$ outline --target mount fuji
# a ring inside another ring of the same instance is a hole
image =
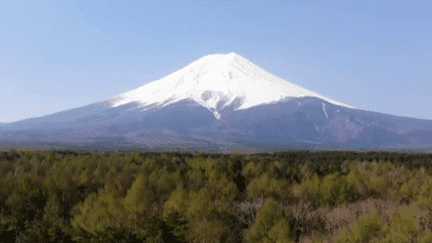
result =
[[[172,150],[256,151],[273,151],[287,149],[405,149],[414,150],[432,148],[432,121],[402,117],[361,110],[346,104],[331,99],[270,74],[243,57],[235,53],[208,55],[165,77],[119,95],[107,100],[41,117],[0,124],[0,147],[57,147],[64,148],[79,147],[87,149],[138,148],[150,148]]]

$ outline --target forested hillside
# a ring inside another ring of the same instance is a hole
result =
[[[432,154],[409,154],[382,152],[357,153],[353,152],[322,152],[292,151],[276,153],[252,154],[145,153],[131,152],[126,153],[58,151],[0,151],[0,242],[349,242],[393,242],[432,242]]]

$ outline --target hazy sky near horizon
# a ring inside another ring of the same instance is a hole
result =
[[[432,3],[425,1],[230,1],[97,1],[42,1],[1,0],[0,8],[0,122],[10,122],[33,117],[37,117],[103,100],[138,87],[171,74],[203,56],[210,54],[235,52],[275,75],[336,100],[366,110],[432,120],[432,63],[431,56],[432,34]]]

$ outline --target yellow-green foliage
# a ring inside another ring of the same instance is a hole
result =
[[[189,230],[187,236],[189,242],[199,243],[203,242],[214,243],[224,242],[221,239],[225,237],[228,231],[227,226],[222,223],[221,221],[217,220],[209,220],[204,218],[204,219],[192,221],[190,224]]]
[[[59,213],[60,207],[60,202],[58,197],[56,193],[49,193],[44,211],[44,213],[45,215],[51,218],[57,218]]]
[[[248,197],[266,197],[271,196],[280,198],[284,199],[288,196],[289,192],[289,183],[285,180],[278,180],[270,177],[267,172],[259,177],[255,177],[249,184],[246,189]]]
[[[172,172],[167,171],[165,166],[165,168],[159,168],[154,170],[149,177],[149,180],[152,185],[155,185],[158,194],[167,193],[171,193],[176,187],[179,180],[179,176],[178,173]]]
[[[215,213],[215,205],[214,205],[210,191],[206,188],[202,188],[200,191],[196,192],[190,192],[189,197],[188,206],[186,214],[187,219],[192,221],[192,220],[196,219],[201,220],[201,219],[210,217],[211,215]]]
[[[269,166],[268,172],[271,177],[279,180],[280,179],[284,178],[288,174],[286,174],[288,167],[289,166],[285,163],[280,161],[273,161]]]
[[[183,186],[180,183],[172,193],[164,205],[163,216],[166,221],[171,215],[179,215],[179,220],[186,220],[189,229],[187,235],[190,242],[221,242],[218,240],[222,233],[226,231],[226,227],[224,227],[223,223],[218,220],[217,214],[210,190],[207,188],[202,188],[197,192],[193,192],[187,193]],[[181,234],[181,230],[176,229],[177,234]]]
[[[199,188],[203,187],[208,181],[207,172],[210,168],[211,164],[210,159],[199,158],[190,159],[187,163],[192,169],[188,171],[187,176],[192,184],[198,187]]]
[[[163,216],[165,218],[167,218],[169,214],[174,213],[179,213],[183,217],[186,213],[188,202],[189,196],[188,194],[181,183],[179,183],[174,191],[173,191],[164,205]]]
[[[369,197],[371,195],[387,195],[393,191],[393,182],[391,178],[388,173],[392,168],[386,163],[382,163],[370,162],[365,161],[363,162],[358,162],[350,166],[350,171],[346,178],[347,182],[356,185],[356,191],[361,194],[365,197]]]
[[[218,176],[215,172],[215,174],[210,175],[209,181],[210,185],[214,192],[214,195],[219,199],[226,201],[231,201],[235,198],[237,197],[238,193],[237,187],[233,180],[227,176],[226,175]]]
[[[368,242],[373,236],[377,237],[379,235],[384,223],[380,216],[376,211],[373,211],[359,217],[349,228],[345,228],[342,232],[340,236],[336,237],[334,243],[359,243]]]
[[[194,169],[203,169],[205,170],[210,169],[212,163],[214,163],[214,160],[210,158],[204,159],[206,158],[198,157],[196,158],[194,158],[187,161],[187,165],[188,164]]]
[[[290,242],[290,231],[289,226],[284,217],[281,210],[278,209],[276,204],[273,199],[269,199],[265,201],[263,206],[259,212],[253,225],[249,235],[250,242]]]
[[[35,184],[38,183],[38,182],[35,177],[34,177],[29,174],[26,174],[22,176],[17,180],[17,186],[16,188],[19,193],[24,196],[29,197],[33,194],[35,193]]]
[[[370,180],[371,190],[377,193],[378,194],[382,194],[386,195],[387,194],[389,189],[393,186],[393,182],[388,173],[392,170],[392,166],[387,162],[380,162],[378,163],[374,161],[369,165],[370,169],[373,174],[373,176],[369,176]]]
[[[340,202],[341,203],[347,204],[351,201],[350,197],[356,192],[356,186],[352,181],[348,182],[342,174],[338,172],[334,173],[326,176],[324,179],[320,190],[321,194],[322,202],[327,206],[331,207],[335,205]]]
[[[236,185],[233,180],[234,175],[232,171],[230,171],[229,162],[225,160],[208,158],[206,159],[199,157],[188,161],[187,163],[191,166],[192,170],[188,172],[189,178],[193,184],[198,187],[193,188],[196,190],[206,185],[213,195],[222,200],[232,200],[236,197],[238,193]]]
[[[231,201],[238,196],[237,186],[242,189],[246,186],[247,197],[264,197],[265,205],[255,219],[249,235],[252,242],[289,242],[289,227],[280,210],[276,209],[275,200],[289,200],[293,195],[305,203],[311,202],[322,206],[352,202],[352,194],[361,194],[365,199],[382,195],[404,202],[408,200],[418,201],[420,207],[432,210],[432,179],[424,170],[410,170],[394,163],[365,161],[394,158],[399,155],[348,155],[343,167],[343,173],[350,172],[346,176],[338,172],[329,174],[337,169],[324,166],[328,173],[323,179],[314,172],[312,163],[292,167],[278,160],[288,160],[292,162],[314,161],[318,166],[321,161],[318,154],[300,153],[291,156],[247,155],[243,174],[246,179],[244,186],[237,167],[244,161],[241,157],[196,155],[148,154],[125,155],[114,153],[109,155],[87,154],[74,155],[70,152],[17,153],[13,154],[0,152],[0,206],[4,216],[0,220],[0,235],[18,229],[27,234],[23,240],[27,242],[60,241],[65,233],[80,239],[87,237],[85,232],[78,230],[70,231],[71,227],[81,227],[92,233],[99,231],[98,235],[82,241],[91,242],[100,241],[107,242],[118,234],[126,237],[135,233],[147,241],[161,240],[162,232],[167,230],[181,241],[196,242],[229,242],[237,234],[229,217],[230,205],[241,203]],[[375,215],[363,216],[339,237],[339,242],[367,242],[373,236],[378,237],[378,242],[402,242],[415,237],[419,227],[414,214],[400,210],[387,226]],[[432,242],[432,234],[428,232],[418,238],[420,242]],[[251,219],[255,214],[238,211],[238,217]],[[410,156],[407,161],[419,161],[415,156]],[[344,160],[336,156],[334,165]],[[420,162],[425,163],[431,158],[423,158]],[[361,161],[349,161],[357,156]],[[158,207],[163,202],[163,208]]]
[[[124,199],[124,204],[128,211],[134,214],[138,214],[143,212],[145,210],[150,210],[150,207],[153,201],[154,195],[153,191],[149,184],[148,180],[143,174],[139,174],[128,191],[126,196]]]
[[[372,190],[376,192],[378,193],[376,194],[386,195],[388,194],[390,189],[392,188],[393,184],[392,180],[391,180],[387,174],[385,174],[378,177],[379,178],[372,177],[371,180]]]
[[[349,172],[346,176],[346,178],[347,182],[351,183],[355,183],[359,181],[360,177],[360,173],[358,169],[356,167],[352,168],[352,166]]]
[[[317,174],[313,175],[314,176],[307,178],[309,179],[302,180],[301,184],[295,184],[292,188],[292,192],[295,197],[300,199],[301,200],[311,202],[317,204],[321,203],[321,193],[320,193],[322,181],[321,180]]]
[[[300,171],[302,175],[302,181],[305,180],[311,179],[316,173],[314,171],[313,165],[309,162],[307,163],[306,163],[300,167]]]
[[[417,220],[416,221],[416,216],[413,212],[404,210],[398,210],[393,216],[391,222],[383,226],[382,232],[382,236],[383,240],[381,242],[389,243],[393,243],[406,242],[412,237],[417,237],[419,229],[419,224]]]
[[[108,227],[118,227],[126,221],[127,214],[125,209],[120,199],[114,197],[112,193],[102,191],[98,193],[92,193],[87,196],[84,202],[80,203],[73,207],[72,214],[73,214],[72,225],[75,227],[79,227],[83,228],[92,233],[94,233],[98,230],[102,230]]]
[[[428,210],[432,210],[432,179],[428,179],[430,180],[425,181],[424,185],[421,188],[418,198],[418,202],[424,207],[428,209]]]
[[[30,174],[25,174],[20,177],[16,181],[11,193],[8,197],[6,201],[6,205],[10,206],[11,214],[16,217],[26,216],[28,212],[32,211],[34,212],[37,210],[42,210],[44,205],[42,199],[43,201],[42,187],[41,183],[40,178],[35,177]]]
[[[126,195],[128,188],[130,188],[134,180],[134,174],[130,167],[122,162],[121,164],[120,162],[117,164],[110,165],[110,169],[107,174],[104,183],[106,188],[113,188],[111,189],[117,191],[118,196],[123,197]]]
[[[193,161],[195,169],[194,168],[195,173],[201,173],[197,170],[204,170],[204,177],[208,179],[207,184],[209,189],[216,198],[226,201],[227,200],[232,200],[238,195],[237,187],[233,180],[234,175],[232,171],[230,171],[229,162],[226,160],[206,159],[208,160],[203,160],[201,165],[195,164],[200,162]]]
[[[59,199],[57,194],[59,190],[56,182],[53,176],[51,175],[44,180],[42,187],[46,193],[48,197],[47,199],[47,203],[45,207],[45,213],[50,215],[50,217],[56,216],[59,212],[60,205],[59,204]]]
[[[420,238],[418,242],[419,243],[428,243],[432,242],[432,235],[431,231],[426,231]]]
[[[277,222],[270,230],[267,238],[264,238],[264,242],[273,243],[290,243],[289,228],[288,222],[284,219],[280,219]]]
[[[262,168],[260,167],[258,162],[250,162],[246,164],[244,168],[244,174],[246,181],[246,185],[247,185],[255,178],[261,175],[262,173]]]
[[[406,197],[410,199],[411,200],[417,200],[419,194],[422,187],[426,182],[429,178],[428,178],[427,174],[418,172],[414,175],[410,176],[410,178],[406,182],[401,185],[399,191],[397,195],[399,198]]]

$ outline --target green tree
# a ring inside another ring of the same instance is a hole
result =
[[[234,177],[233,173],[229,169],[229,163],[225,159],[221,161],[216,161],[211,164],[210,168],[206,172],[208,176],[209,186],[213,193],[218,199],[225,200],[229,200],[230,201],[237,197],[238,192],[236,184],[234,182]]]
[[[322,199],[324,204],[329,207],[332,207],[336,205],[340,202],[347,204],[352,201],[352,197],[356,192],[356,185],[353,183],[349,183],[345,178],[339,171],[334,173],[326,176],[324,179],[320,190]]]
[[[126,196],[124,199],[124,205],[128,212],[133,215],[135,220],[137,220],[138,215],[142,215],[146,212],[151,212],[151,206],[153,202],[154,196],[153,189],[147,179],[143,174],[139,174],[128,191]]]
[[[419,242],[420,243],[427,243],[432,242],[432,235],[431,231],[427,230],[429,231],[427,231],[420,237]]]
[[[316,174],[311,177],[309,177],[301,182],[301,184],[296,184],[292,187],[292,191],[293,195],[301,200],[311,202],[316,205],[320,204],[322,200],[322,194],[320,193],[322,184],[321,180],[317,174]]]
[[[171,227],[172,234],[176,237],[181,238],[185,240],[188,229],[188,222],[186,217],[186,213],[188,205],[189,196],[182,184],[183,183],[179,183],[176,188],[171,194],[166,202],[165,202],[163,210],[163,219],[169,227]]]
[[[102,230],[108,227],[119,227],[123,224],[127,224],[127,215],[126,210],[122,203],[120,199],[115,197],[112,192],[105,191],[101,191],[98,193],[92,193],[87,196],[84,202],[78,204],[73,207],[72,211],[73,217],[72,224],[75,228],[80,227],[93,234],[95,234],[97,230]]]
[[[258,214],[250,232],[249,239],[250,237],[250,242],[290,242],[290,231],[289,226],[280,210],[279,211],[274,200],[269,198],[264,204]]]
[[[164,208],[164,214],[163,212],[164,217],[173,212],[178,212],[181,216],[186,215],[186,213],[188,202],[189,196],[182,184],[181,182],[171,194],[166,202],[165,201]]]
[[[254,178],[249,184],[246,189],[248,197],[267,197],[271,196],[275,198],[279,198],[284,199],[289,195],[289,182],[285,180],[278,180],[270,177],[267,172],[262,175]]]
[[[384,223],[380,216],[376,211],[373,211],[361,216],[348,228],[343,229],[341,235],[335,238],[335,243],[358,243],[369,242],[373,236],[377,237],[380,236],[380,232],[384,224]]]
[[[189,242],[199,243],[204,242],[212,243],[225,242],[227,237],[228,229],[220,220],[211,220],[204,218],[202,219],[195,220],[190,223],[190,225],[187,238]]]
[[[425,183],[421,188],[418,198],[418,202],[424,207],[429,210],[432,211],[432,180],[430,179],[426,181],[425,182]]]
[[[189,196],[190,200],[188,202],[188,207],[186,212],[186,216],[188,220],[199,219],[207,218],[214,214],[215,214],[215,205],[214,205],[210,191],[206,188],[202,188],[199,192],[191,192]]]
[[[45,205],[46,197],[43,192],[40,178],[33,176],[29,174],[25,174],[20,177],[16,181],[14,190],[12,192],[8,197],[6,204],[11,210],[11,215],[15,217],[20,221],[24,221],[28,223],[38,219],[43,215],[43,208]]]
[[[418,234],[419,228],[419,221],[415,220],[415,216],[412,212],[403,210],[398,210],[393,216],[390,224],[385,224],[382,230],[382,234],[385,238],[381,241],[387,243],[407,242],[411,237],[416,238]]]

